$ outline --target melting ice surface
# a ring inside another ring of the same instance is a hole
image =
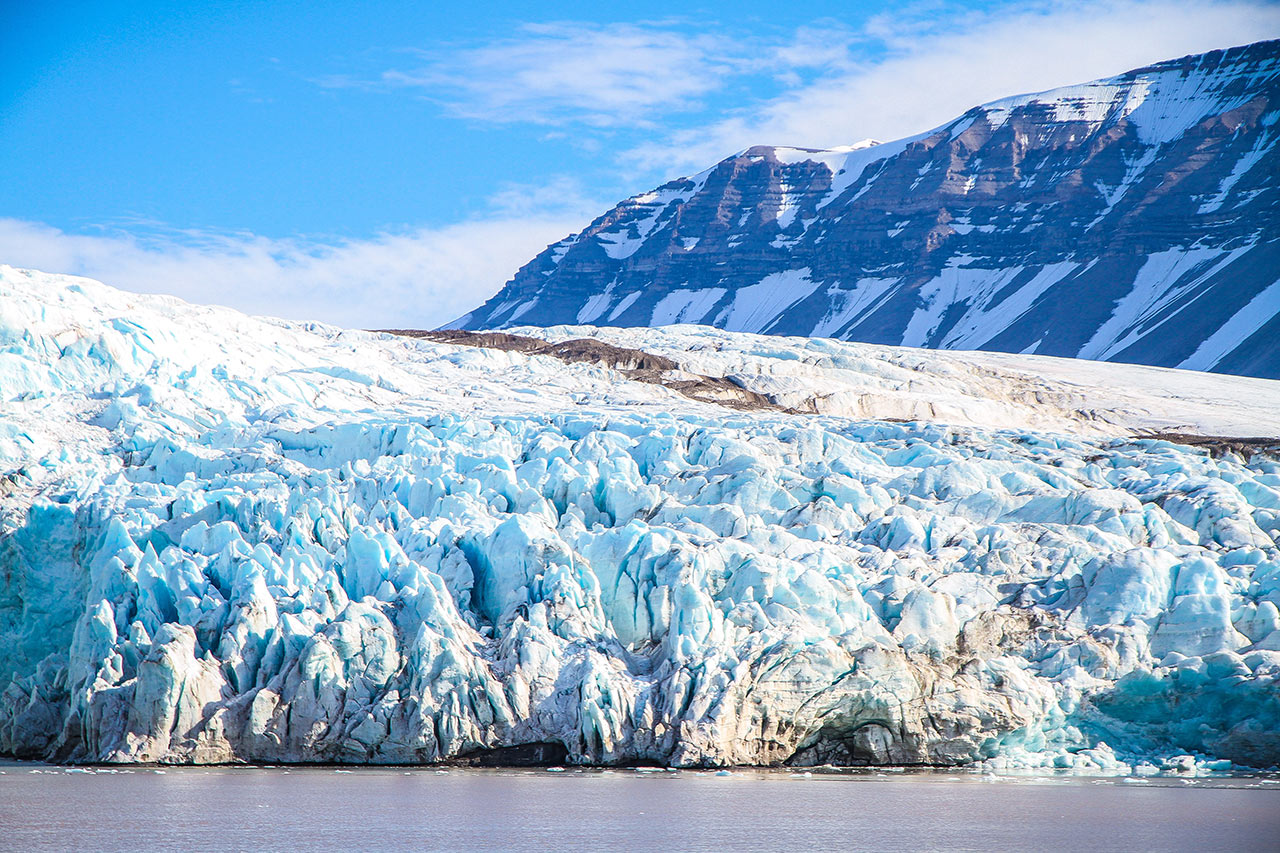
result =
[[[930,395],[956,424],[725,410],[590,364],[261,319],[113,290],[92,281],[0,268],[0,676],[0,752],[65,760],[427,762],[531,744],[570,763],[650,761],[675,765],[986,762],[988,767],[1116,768],[1125,763],[1188,769],[1280,764],[1280,463],[1273,454],[1219,456],[1160,440],[1121,438],[1139,397],[1155,421],[1177,417],[1177,397],[1132,393],[1125,409],[1091,412],[1088,387],[1045,377],[1042,392],[979,405],[983,390],[1073,369],[1062,361],[1008,356],[976,364],[943,352],[912,362],[909,351],[671,328],[654,340],[704,373],[718,358],[776,384],[761,364],[785,364],[787,394],[806,381],[829,392],[836,374],[855,397]],[[1277,383],[1212,378],[1242,392],[1233,404],[1243,423],[1278,404]],[[1089,365],[1079,369],[1123,384],[1135,368]]]

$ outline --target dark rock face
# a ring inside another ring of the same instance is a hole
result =
[[[630,199],[531,260],[492,300],[450,325],[471,329],[571,323],[636,326],[691,322],[739,330],[941,348],[1025,352],[1280,377],[1280,62],[1280,40],[1174,60],[1101,81],[979,106],[936,130],[896,142],[827,151],[753,147],[703,172]]]

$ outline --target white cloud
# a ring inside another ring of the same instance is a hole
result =
[[[599,127],[646,124],[658,113],[689,107],[701,97],[719,88],[742,59],[734,56],[733,43],[721,36],[692,34],[648,24],[612,24],[558,23],[523,25],[516,37],[492,41],[483,46],[420,54],[424,64],[413,70],[386,70],[378,80],[382,85],[413,88],[446,105],[456,116],[502,122],[562,123],[571,121]],[[345,78],[328,78],[327,85],[350,84]]]
[[[744,107],[707,127],[683,129],[622,154],[623,161],[641,169],[671,171],[701,169],[734,152],[758,143],[828,148],[870,137],[887,140],[918,133],[948,121],[971,106],[1015,94],[1038,91],[1107,76],[1169,58],[1280,36],[1280,5],[1254,0],[1123,0],[1119,2],[1050,2],[985,13],[939,14],[935,6],[918,7],[918,12],[873,18],[863,35],[886,48],[881,60],[856,62],[858,44],[847,42],[852,52],[844,59],[829,57],[831,72],[761,104]]]
[[[727,86],[768,74],[781,86],[797,85],[815,70],[847,66],[850,42],[865,38],[838,21],[824,20],[788,32],[781,29],[763,29],[750,33],[692,21],[639,22],[602,25],[584,22],[523,24],[512,37],[498,38],[479,45],[400,51],[418,56],[417,67],[390,68],[371,78],[337,73],[312,79],[326,89],[406,89],[444,106],[453,116],[502,124],[521,122],[557,126],[576,125],[601,130],[622,127],[657,127],[659,119],[684,111],[705,109],[710,95],[721,95]]]
[[[543,218],[576,219],[585,222],[603,210],[601,199],[593,197],[586,193],[579,178],[559,174],[542,183],[530,183],[508,182],[502,184],[486,199],[492,218],[510,219],[525,218]]]
[[[252,235],[110,233],[102,235],[74,235],[46,225],[15,219],[0,219],[0,258],[10,265],[87,276],[130,291],[172,294],[192,302],[221,304],[247,312],[361,328],[432,328],[473,309],[500,288],[516,269],[552,242],[582,225],[586,217],[563,215],[521,215],[466,222],[441,228],[326,244],[297,240],[273,240]]]

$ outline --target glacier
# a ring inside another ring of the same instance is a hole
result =
[[[991,353],[946,353],[675,326],[658,329],[549,328],[524,331],[551,340],[592,337],[665,355],[680,365],[669,377],[722,376],[787,408],[731,409],[597,363],[261,318],[116,290],[90,280],[0,267],[0,680],[0,755],[74,762],[295,762],[396,763],[500,760],[523,748],[565,763],[691,766],[865,764],[1177,770],[1280,765],[1280,454],[1275,443],[1168,441],[1170,431],[1267,436],[1280,411],[1280,382]]]

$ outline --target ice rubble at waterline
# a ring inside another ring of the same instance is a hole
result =
[[[1259,767],[1280,763],[1280,461],[1089,432],[728,411],[593,365],[260,319],[115,291],[90,281],[0,268],[0,501],[0,672],[11,679],[0,701],[0,752],[73,761],[439,761],[520,744],[562,744],[568,762],[659,762],[673,765],[915,763],[1104,768],[1139,759],[1179,767],[1215,759]],[[661,332],[691,352],[716,340],[781,359],[779,340],[686,328]],[[965,381],[965,364],[931,353],[930,392]],[[890,349],[837,345],[869,363]],[[870,381],[896,382],[889,360]],[[1267,403],[1240,398],[1240,418]]]

